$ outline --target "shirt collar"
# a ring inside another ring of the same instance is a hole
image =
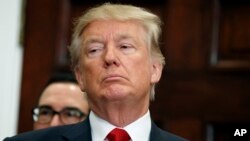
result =
[[[127,131],[133,141],[149,141],[149,136],[151,128],[151,120],[149,110],[148,110],[145,115],[144,115],[132,123],[123,128],[123,129]],[[90,114],[89,118],[90,120],[91,132],[93,141],[104,141],[104,140],[107,135],[112,129],[116,128],[117,127],[113,125],[97,116],[94,112],[91,111]]]

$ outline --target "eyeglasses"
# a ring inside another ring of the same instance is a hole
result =
[[[58,112],[54,110],[53,109],[52,107],[48,106],[39,106],[37,107],[36,107],[32,110],[33,118],[34,121],[42,124],[46,124],[50,122],[53,118],[55,114],[58,114],[60,119],[63,122],[61,123],[68,124],[76,123],[78,122],[85,118],[87,115],[80,111],[79,109],[71,107],[67,107],[62,110]]]

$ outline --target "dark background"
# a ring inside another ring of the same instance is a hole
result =
[[[167,65],[164,70],[162,79],[157,87],[156,94],[156,100],[152,102],[150,108],[152,117],[162,128],[186,138],[192,141],[230,141],[235,140],[240,141],[240,137],[234,138],[232,132],[237,128],[248,128],[248,134],[250,134],[250,63],[250,2],[243,0],[153,0],[120,0],[121,3],[127,3],[148,8],[161,17],[164,22],[163,28],[162,45],[162,50],[166,58]],[[24,44],[24,57],[22,79],[18,133],[26,131],[32,130],[32,124],[31,109],[35,106],[38,97],[49,77],[55,70],[69,70],[69,63],[67,47],[70,43],[72,30],[73,21],[89,7],[104,2],[100,0],[27,0],[25,11]]]

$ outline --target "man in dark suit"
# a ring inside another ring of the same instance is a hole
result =
[[[13,141],[11,140],[16,141],[18,140],[23,141],[93,141],[91,135],[91,129],[89,121],[89,119],[86,119],[85,121],[79,124],[69,125],[58,127],[49,128],[46,130],[39,130],[31,132],[24,133],[14,137],[6,139],[4,140]],[[170,133],[164,131],[159,128],[152,122],[152,126],[150,134],[150,140],[148,141],[185,141],[185,140],[177,136]]]
[[[69,49],[71,54],[72,65],[81,90],[87,93],[89,104],[91,111],[87,119],[82,123],[58,127],[27,133],[6,139],[5,141],[15,140],[22,141],[46,141],[61,141],[65,140],[72,141],[135,141],[185,141],[183,139],[160,129],[151,121],[149,107],[150,99],[154,100],[154,86],[160,80],[163,67],[165,63],[164,58],[159,47],[158,41],[161,31],[161,20],[154,14],[141,8],[129,5],[114,4],[107,3],[93,8],[80,17],[76,25],[72,39],[72,43]]]
[[[62,125],[71,124],[83,121],[88,115],[89,111],[89,107],[86,95],[87,94],[82,92],[73,74],[69,72],[55,72],[48,81],[43,90],[38,100],[37,105],[32,111],[33,122],[33,126],[35,130],[42,129],[54,126],[58,126]]]

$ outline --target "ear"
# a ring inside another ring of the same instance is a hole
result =
[[[81,69],[80,71],[79,68],[77,68],[76,70],[75,68],[75,72],[74,70],[76,78],[78,82],[79,86],[82,92],[83,91],[84,93],[85,90],[82,76],[83,76]]]
[[[152,70],[151,79],[151,83],[154,84],[158,82],[159,82],[160,79],[162,74],[163,65],[161,63],[154,61],[152,65]]]

